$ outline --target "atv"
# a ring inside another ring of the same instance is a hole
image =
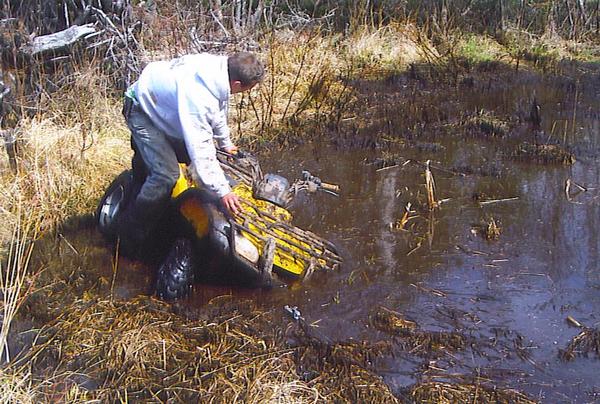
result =
[[[266,287],[290,280],[306,280],[317,270],[333,270],[343,262],[333,244],[311,232],[294,226],[289,208],[298,192],[321,192],[338,195],[339,187],[325,183],[307,171],[302,171],[302,177],[290,185],[288,179],[275,174],[263,174],[256,158],[240,152],[233,154],[218,151],[217,157],[234,191],[242,203],[242,212],[234,217],[225,211],[215,196],[202,188],[193,168],[180,163],[180,176],[172,191],[168,210],[161,219],[153,246],[143,246],[147,251],[157,252],[167,246],[157,259],[156,290],[158,296],[166,300],[181,298],[186,295],[194,282],[201,279],[216,280],[230,279],[239,284],[256,287]],[[107,189],[96,210],[96,219],[99,230],[106,240],[114,244],[119,240],[117,224],[119,215],[137,193],[143,182],[131,169],[118,176]]]

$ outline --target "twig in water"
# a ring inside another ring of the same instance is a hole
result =
[[[591,187],[586,187],[577,183],[568,178],[565,183],[565,194],[567,201],[576,204],[583,204],[580,202],[574,201],[573,198],[584,192],[588,192],[588,191],[596,189]],[[571,186],[573,186],[578,189],[571,193]]]
[[[78,255],[80,255],[76,248],[66,239],[63,234],[59,233],[59,237],[67,244],[70,249]]]
[[[404,228],[407,223],[411,218],[409,216],[411,212],[411,204],[409,201],[404,208],[405,211],[401,219],[397,221],[394,227],[397,230],[404,230]]]
[[[574,326],[578,328],[582,328],[583,327],[581,323],[579,323],[576,319],[569,315],[570,316],[567,316],[566,320],[569,324]]]
[[[483,201],[479,202],[480,205],[487,205],[501,202],[514,201],[519,199],[519,197],[511,197],[509,198],[497,199],[493,200]]]
[[[395,165],[384,167],[376,170],[376,172],[379,172],[388,170],[394,168],[399,167],[398,163],[397,165],[396,163]]]
[[[114,291],[114,286],[116,278],[117,273],[119,256],[120,243],[120,239],[121,238],[117,239],[117,244],[115,250],[115,254],[112,267],[113,271],[113,275],[111,283],[111,290],[110,299],[111,303],[113,301]]]
[[[423,287],[423,286],[412,283],[410,285],[421,291],[428,293],[430,293],[436,296],[446,298],[447,296],[447,294],[441,291],[434,289]]]

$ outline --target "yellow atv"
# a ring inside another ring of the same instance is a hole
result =
[[[301,191],[312,192],[321,191],[336,195],[339,187],[325,183],[304,170],[301,178],[290,185],[286,178],[273,174],[263,175],[255,157],[240,154],[236,156],[218,151],[218,159],[242,205],[242,213],[234,217],[223,211],[215,197],[207,191],[203,190],[186,165],[180,165],[180,176],[172,192],[170,212],[166,213],[160,225],[161,239],[158,244],[171,246],[159,260],[156,285],[157,294],[163,299],[173,299],[185,296],[196,278],[217,281],[228,279],[244,285],[265,287],[271,285],[279,279],[307,279],[315,270],[336,268],[342,261],[333,244],[309,231],[300,229],[292,224],[292,216],[288,209],[295,196]],[[118,215],[137,191],[132,171],[128,170],[117,177],[109,187],[100,202],[96,212],[99,230],[108,241],[115,242],[118,238],[116,226]]]

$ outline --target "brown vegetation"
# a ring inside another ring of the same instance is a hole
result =
[[[589,355],[593,355],[600,360],[600,330],[593,328],[583,327],[582,331],[578,335],[573,338],[565,349],[561,351],[559,355],[562,360],[569,361],[574,359],[578,356],[583,356],[588,357]]]
[[[549,164],[570,165],[574,164],[576,160],[574,155],[558,145],[544,144],[533,144],[525,142],[519,145],[511,157],[517,160],[527,162],[532,162],[540,164]]]
[[[468,345],[468,338],[457,332],[431,331],[421,330],[419,326],[414,322],[403,318],[400,314],[386,309],[380,309],[373,315],[372,322],[375,328],[386,333],[397,337],[397,344],[404,350],[414,354],[428,356],[434,356],[441,353],[463,350]]]
[[[294,333],[294,345],[285,344],[282,331],[284,327],[272,313],[255,309],[251,303],[224,298],[213,300],[206,308],[207,320],[190,320],[174,313],[172,306],[151,298],[142,297],[129,301],[82,299],[73,303],[60,318],[51,322],[41,330],[37,344],[14,364],[33,373],[35,380],[53,378],[53,383],[40,386],[37,397],[47,400],[63,400],[76,389],[78,399],[109,401],[132,399],[188,401],[192,400],[241,401],[254,403],[280,401],[286,402],[347,401],[375,399],[379,402],[397,402],[394,397],[369,365],[385,348],[352,343],[327,343],[308,336],[299,327]],[[85,375],[87,387],[83,389],[75,383],[78,374]]]
[[[457,384],[445,383],[432,382],[417,385],[411,389],[410,396],[414,402],[423,403],[449,404],[458,402],[465,403],[504,403],[527,404],[533,404],[537,402],[523,394],[513,390],[487,387],[479,384]]]

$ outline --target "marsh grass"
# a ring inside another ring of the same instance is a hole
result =
[[[478,138],[492,138],[496,139],[500,138],[504,138],[508,136],[511,130],[511,125],[509,121],[497,116],[491,111],[482,109],[465,117],[458,125],[465,129],[465,134],[467,137]]]
[[[570,361],[574,359],[578,356],[588,357],[591,355],[600,360],[600,330],[596,328],[583,327],[582,331],[571,340],[565,349],[560,351],[559,356],[563,361]]]
[[[4,403],[9,403],[32,404],[37,402],[35,399],[35,393],[32,388],[31,383],[31,375],[28,373],[21,373],[15,372],[11,369],[0,369],[0,401]]]
[[[421,356],[431,356],[464,350],[469,345],[469,338],[462,334],[457,332],[435,331],[429,331],[421,329],[417,323],[407,319],[400,313],[384,308],[380,308],[371,318],[371,322],[375,328],[379,330],[395,337],[395,341],[400,348],[410,353]]]
[[[513,390],[487,386],[479,384],[455,383],[430,382],[416,385],[412,388],[409,395],[414,402],[423,403],[448,404],[453,403],[500,403],[533,404],[537,402],[523,394]]]
[[[18,220],[13,213],[16,202],[20,200],[26,213],[39,215],[42,232],[50,230],[70,216],[87,214],[91,212],[103,189],[113,176],[127,166],[131,154],[127,132],[119,113],[120,107],[118,102],[107,97],[101,86],[93,82],[96,76],[93,71],[82,71],[70,86],[56,93],[54,97],[41,102],[40,107],[47,111],[45,115],[22,120],[16,131],[21,147],[18,173],[14,174],[10,170],[2,169],[0,173],[0,219],[9,226]],[[2,243],[8,241],[7,234],[2,234]],[[1,161],[6,168],[7,161]]]
[[[558,145],[546,144],[539,144],[524,142],[519,144],[509,157],[518,161],[532,163],[547,165],[573,165],[576,161],[575,155],[569,151]]]
[[[353,60],[357,67],[361,68],[363,77],[372,78],[378,78],[403,71],[412,63],[422,60],[426,52],[423,48],[423,44],[419,44],[419,40],[425,40],[420,38],[416,27],[410,24],[394,23],[377,28],[362,27],[356,30],[343,41],[346,58]]]
[[[460,38],[458,45],[458,57],[462,57],[470,64],[476,65],[477,64],[501,60],[508,55],[506,51],[498,42],[487,36],[481,35],[469,34]]]
[[[370,363],[386,348],[362,343],[328,343],[309,337],[300,330],[294,335],[295,345],[287,344],[283,333],[273,313],[259,310],[251,303],[224,297],[213,300],[206,308],[207,319],[193,320],[174,313],[173,307],[152,298],[140,297],[129,301],[109,300],[94,297],[78,300],[64,309],[65,313],[40,331],[37,344],[16,362],[24,369],[31,369],[35,380],[53,379],[53,383],[40,387],[39,400],[63,396],[74,387],[68,380],[75,374],[85,375],[94,387],[88,390],[85,396],[87,400],[113,401],[127,399],[132,400],[187,401],[192,400],[260,403],[265,402],[329,402],[333,400],[352,401],[375,398],[381,402],[397,402],[388,388],[374,372]]]
[[[2,318],[0,332],[0,379],[0,402],[10,403],[14,402],[23,403],[34,403],[30,373],[13,369],[10,365],[11,357],[8,342],[11,326],[20,307],[32,287],[34,274],[30,271],[29,265],[39,228],[40,215],[24,211],[24,200],[18,199],[13,209],[16,221],[12,226],[12,234],[8,246],[8,250],[0,255],[0,293],[1,297],[0,306]]]
[[[0,259],[0,291],[2,298],[2,320],[0,332],[0,356],[5,356],[6,362],[10,362],[10,354],[7,340],[12,322],[20,305],[24,299],[26,283],[29,273],[29,264],[34,245],[33,241],[37,235],[40,217],[35,214],[31,215],[23,211],[23,201],[19,200],[17,204],[15,213],[17,220],[13,227],[12,237],[9,244],[6,261]]]

